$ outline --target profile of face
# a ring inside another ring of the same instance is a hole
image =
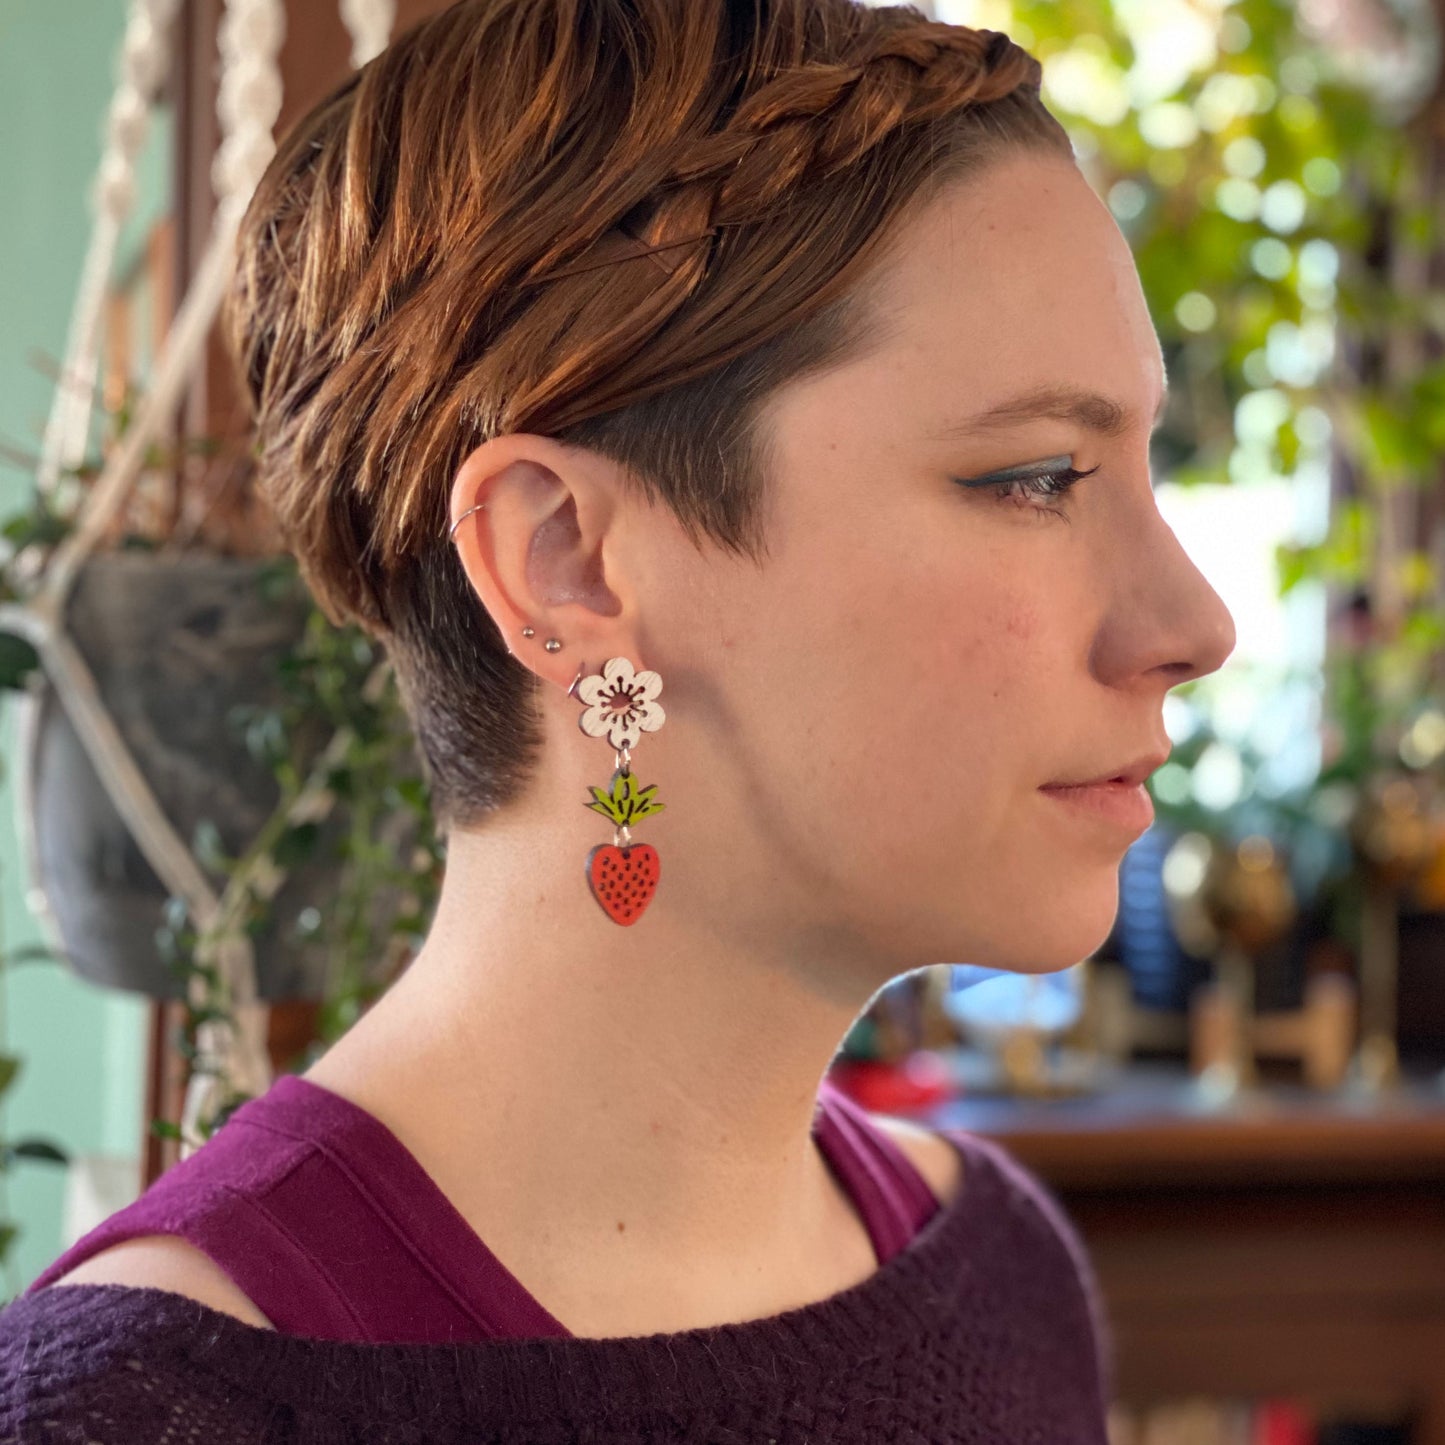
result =
[[[692,546],[661,507],[613,502],[597,463],[572,465],[576,496],[530,539],[527,591],[578,643],[562,660],[540,663],[562,686],[544,690],[553,760],[568,781],[605,782],[613,761],[605,746],[580,736],[565,688],[579,651],[593,670],[619,651],[663,676],[667,726],[641,740],[633,767],[669,807],[637,831],[662,851],[662,885],[638,931],[700,928],[744,946],[775,937],[780,947],[873,971],[872,984],[924,964],[964,961],[1033,973],[1066,968],[1095,951],[1114,924],[1121,856],[1142,831],[1040,791],[1046,784],[1105,777],[1168,752],[1162,703],[1170,688],[1219,668],[1235,646],[1232,618],[1161,516],[1150,478],[1149,439],[1166,387],[1162,355],[1125,238],[1083,175],[1068,160],[1024,151],[944,189],[900,224],[877,271],[879,331],[866,354],[780,389],[761,418],[769,459],[764,565]],[[979,415],[1042,388],[1107,398],[1053,414],[980,422]],[[1056,496],[1059,471],[1088,473]]]

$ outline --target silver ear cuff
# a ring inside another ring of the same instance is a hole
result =
[[[449,536],[454,537],[456,529],[466,518],[475,512],[484,509],[487,505],[486,501],[473,505],[461,513],[449,529]],[[546,651],[553,653],[560,651],[563,645],[559,639],[553,638],[547,638],[543,644]],[[521,628],[521,635],[526,638],[531,638],[536,634],[534,629],[529,625]]]
[[[479,510],[483,509],[487,506],[487,502],[482,502],[473,505],[464,511],[456,520],[449,529],[449,536],[454,537],[456,529],[466,517]]]

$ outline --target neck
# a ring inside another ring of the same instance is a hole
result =
[[[691,896],[686,858],[663,855],[663,882],[650,910],[629,929],[613,924],[591,897],[582,874],[591,832],[580,844],[573,824],[547,831],[537,820],[501,823],[485,834],[455,834],[448,842],[446,879],[426,945],[388,992],[307,1076],[352,1098],[391,1127],[504,1262],[550,1309],[583,1259],[599,1278],[677,1280],[681,1265],[697,1280],[699,1261],[714,1262],[716,1280],[812,1255],[802,1268],[837,1272],[841,1249],[851,1276],[864,1274],[857,1222],[811,1138],[817,1090],[861,1003],[822,994],[809,979],[828,976],[817,959],[809,969],[805,943],[769,926],[739,927],[704,909],[676,905]],[[539,1288],[557,1270],[550,1298]]]

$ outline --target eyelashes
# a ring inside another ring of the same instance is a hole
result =
[[[1079,471],[1071,467],[1015,478],[1007,484],[1000,484],[999,496],[1004,499],[1025,499],[1029,497],[1040,497],[1055,498],[1063,496],[1079,481],[1098,470],[1097,466],[1086,471]]]
[[[1015,469],[969,480],[957,479],[960,485],[970,488],[993,488],[999,500],[1027,507],[1035,507],[1037,499],[1056,500],[1063,497],[1077,482],[1099,470],[1098,466],[1082,471],[1076,470],[1067,457],[1057,459],[1066,465],[1031,470]],[[1039,507],[1038,510],[1064,515],[1054,507]]]

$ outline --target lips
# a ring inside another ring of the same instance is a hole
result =
[[[1069,811],[1092,820],[1101,820],[1139,835],[1148,829],[1155,819],[1152,801],[1144,785],[1119,782],[1107,782],[1096,784],[1060,788],[1048,787],[1040,790],[1046,797],[1062,802]]]
[[[1148,753],[1110,771],[1079,779],[1046,784],[1038,790],[1048,797],[1065,804],[1070,814],[1089,822],[1103,821],[1140,836],[1154,821],[1153,802],[1143,782],[1169,757],[1168,750]]]
[[[1131,762],[1108,771],[1081,778],[1055,781],[1042,786],[1046,789],[1079,788],[1113,783],[1134,786],[1140,785],[1169,758],[1169,751],[1145,754]]]
[[[1062,803],[1070,813],[1090,821],[1103,821],[1138,835],[1146,831],[1155,820],[1152,800],[1142,781],[1136,782],[1128,781],[1127,777],[1073,785],[1048,785],[1039,790],[1044,796]],[[1138,776],[1136,767],[1126,772]]]

